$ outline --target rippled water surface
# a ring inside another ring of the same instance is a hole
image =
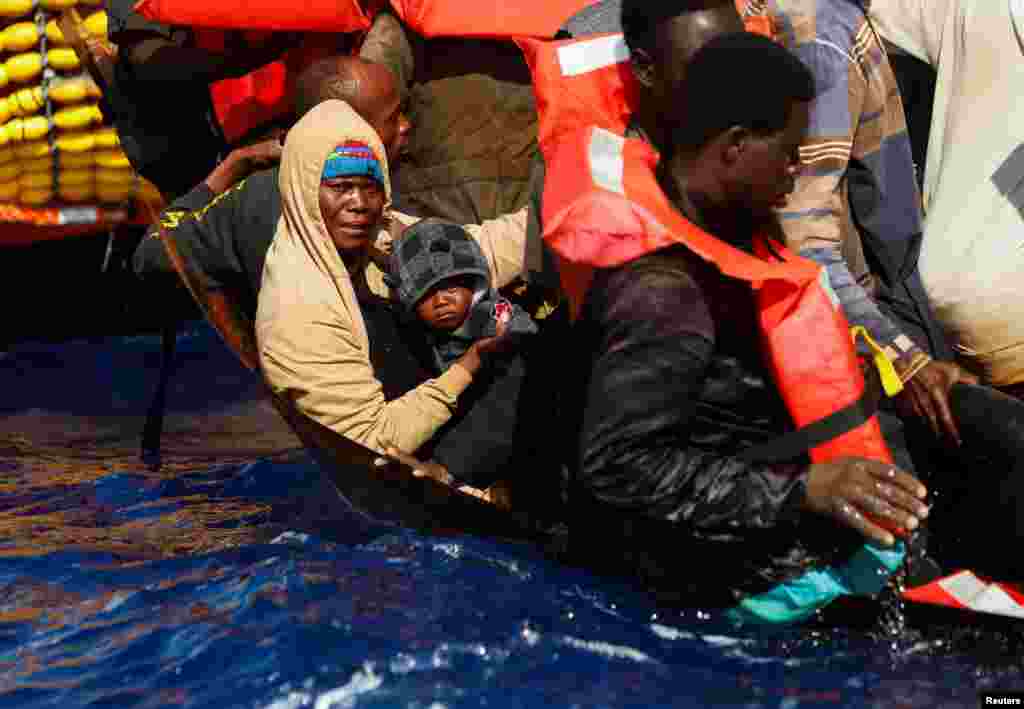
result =
[[[386,526],[372,535],[307,515],[301,500],[319,495],[320,473],[209,329],[199,326],[184,335],[169,398],[164,468],[152,473],[137,461],[138,434],[159,360],[159,340],[145,337],[18,347],[0,359],[0,597],[0,707],[352,707],[723,706],[773,707],[834,706],[914,707],[977,706],[978,689],[1024,689],[1018,654],[1020,629],[1008,623],[979,633],[909,632],[891,637],[789,632],[768,635],[736,630],[703,613],[659,610],[639,592],[558,564],[523,544],[466,537],[428,537]],[[680,559],[699,573],[700,560]]]

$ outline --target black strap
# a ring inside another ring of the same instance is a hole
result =
[[[855,402],[797,430],[761,444],[756,445],[740,453],[737,457],[750,463],[774,463],[792,461],[810,450],[854,429],[870,419],[878,410],[882,392],[881,382],[877,370],[872,366],[865,377],[865,386],[861,397]]]

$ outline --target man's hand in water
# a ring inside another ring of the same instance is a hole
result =
[[[916,478],[892,465],[862,458],[845,458],[834,462],[812,464],[807,475],[805,504],[807,508],[820,514],[832,517],[841,523],[858,531],[867,538],[890,547],[895,541],[890,529],[914,530],[928,514],[928,508],[922,501],[927,493],[926,488]]]
[[[937,361],[933,360],[906,382],[904,390],[897,399],[900,409],[906,414],[916,415],[926,422],[938,437],[947,436],[959,446],[962,442],[950,407],[949,398],[951,387],[957,383],[978,384],[979,380],[955,363]]]

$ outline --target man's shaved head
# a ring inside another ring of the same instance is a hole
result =
[[[389,159],[393,160],[397,158],[409,127],[408,121],[402,113],[399,88],[392,73],[386,66],[357,57],[342,55],[325,58],[310,65],[297,78],[295,97],[296,103],[296,117],[300,118],[317,105],[325,100],[336,99],[345,101],[378,132],[388,152]]]
[[[296,115],[299,119],[315,106],[328,99],[346,100],[355,110],[360,111],[359,103],[367,97],[368,92],[377,96],[395,89],[393,76],[385,66],[367,61],[358,57],[341,55],[324,58],[310,65],[298,76],[296,88]]]

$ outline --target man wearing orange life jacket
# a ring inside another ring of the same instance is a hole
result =
[[[798,458],[785,462],[753,462],[742,454],[753,446],[776,438],[790,428],[790,416],[761,358],[758,318],[749,282],[728,278],[686,246],[663,243],[653,252],[594,273],[575,326],[576,360],[585,373],[568,399],[578,414],[570,495],[573,502],[572,539],[583,539],[582,551],[591,563],[626,562],[651,587],[685,592],[687,600],[729,606],[764,594],[815,569],[842,568],[867,538],[883,547],[895,541],[887,528],[915,529],[927,515],[922,484],[893,465],[854,457],[812,464]],[[656,53],[648,75],[661,102],[651,104],[639,117],[662,117],[658,130],[646,130],[663,154],[657,181],[670,203],[702,237],[749,249],[754,231],[771,222],[771,210],[792,186],[814,83],[805,67],[780,46],[750,34],[732,34],[708,41],[681,73],[672,61],[672,21],[641,24]],[[640,140],[624,142],[622,179],[634,177],[652,155]],[[749,85],[742,95],[717,95],[714,83],[743,66]],[[772,621],[800,619],[822,602],[817,599],[779,613],[763,612]],[[643,221],[650,210],[639,207],[626,215],[639,230],[635,243],[655,234]],[[598,167],[599,175],[613,189],[614,176]],[[627,38],[636,47],[637,37],[624,22]],[[561,167],[549,164],[549,181]],[[665,77],[666,65],[677,73]],[[648,50],[633,56],[653,57]],[[691,40],[707,23],[689,34]]]

